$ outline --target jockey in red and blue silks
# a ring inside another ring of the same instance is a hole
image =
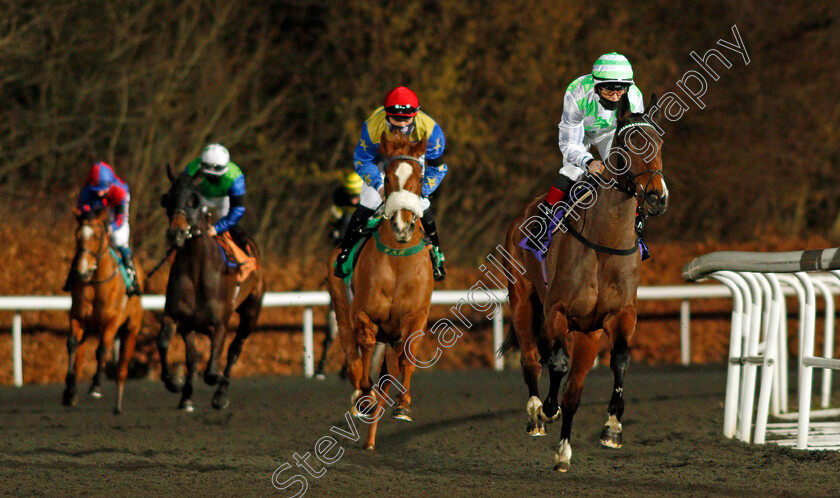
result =
[[[131,284],[127,290],[128,295],[140,294],[136,279],[136,271],[129,243],[130,228],[128,219],[130,195],[128,185],[115,174],[111,166],[104,162],[98,162],[92,166],[86,177],[85,184],[78,197],[77,207],[81,212],[103,209],[109,209],[111,219],[109,230],[111,245],[120,252],[123,263],[131,280]],[[70,290],[71,277],[68,277],[64,290]]]
[[[362,125],[361,138],[355,150],[354,157],[355,170],[364,181],[361,192],[360,205],[354,212],[341,243],[341,250],[336,260],[335,275],[344,279],[343,265],[346,261],[352,248],[363,235],[363,230],[368,220],[382,203],[384,196],[384,164],[379,154],[379,142],[383,132],[393,135],[396,131],[407,135],[413,143],[427,139],[426,153],[420,160],[423,171],[421,202],[423,213],[421,220],[427,236],[431,240],[434,280],[442,280],[445,276],[443,265],[444,259],[429,199],[447,174],[448,168],[444,161],[445,137],[440,127],[430,116],[419,110],[420,104],[417,95],[406,87],[400,86],[387,93],[383,106],[377,109]]]

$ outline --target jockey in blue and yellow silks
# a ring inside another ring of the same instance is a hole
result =
[[[350,250],[363,235],[362,231],[368,220],[384,200],[384,165],[379,154],[379,141],[383,132],[393,135],[396,131],[406,135],[415,143],[427,139],[426,154],[419,159],[424,170],[421,197],[423,215],[421,219],[424,229],[433,246],[434,280],[442,280],[445,276],[443,265],[444,258],[439,246],[439,239],[429,199],[447,174],[448,168],[443,159],[445,137],[440,127],[430,116],[419,110],[419,99],[413,91],[401,85],[387,93],[383,106],[375,110],[362,126],[361,137],[354,154],[355,171],[361,176],[365,183],[362,187],[360,205],[355,211],[341,244],[341,250],[335,266],[335,275],[344,279],[343,264],[349,256]]]

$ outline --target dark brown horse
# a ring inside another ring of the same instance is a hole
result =
[[[580,403],[583,383],[597,356],[601,338],[604,333],[612,346],[610,363],[614,378],[614,387],[608,409],[608,419],[601,435],[602,445],[615,448],[621,446],[624,380],[630,357],[629,344],[636,327],[636,293],[639,281],[640,258],[634,221],[638,205],[641,215],[654,216],[666,211],[668,193],[662,173],[662,140],[651,120],[656,98],[652,96],[647,115],[630,113],[626,94],[619,103],[616,113],[617,125],[607,173],[595,183],[594,194],[568,218],[570,231],[556,237],[547,254],[545,272],[534,256],[517,245],[523,235],[520,227],[527,227],[529,217],[534,215],[540,198],[534,199],[507,232],[506,249],[524,263],[526,276],[508,284],[512,312],[512,329],[502,350],[518,346],[521,350],[521,365],[530,396],[526,407],[529,415],[528,434],[545,435],[544,423],[562,418],[561,438],[555,454],[555,470],[568,471],[572,454],[570,440],[573,417]],[[550,384],[548,396],[540,402],[538,386],[542,362],[548,365]],[[561,383],[567,373],[568,378],[562,397],[558,399]],[[585,191],[573,187],[573,195]]]
[[[202,172],[192,178],[185,173],[177,177],[167,168],[172,187],[162,200],[170,221],[167,238],[171,246],[178,250],[169,275],[162,326],[157,339],[162,369],[162,379],[169,391],[182,393],[179,407],[186,411],[192,411],[193,378],[196,370],[197,356],[195,338],[196,332],[209,336],[211,343],[211,352],[203,380],[209,385],[219,385],[212,400],[212,406],[217,409],[224,409],[229,403],[227,395],[231,370],[240,355],[243,343],[255,326],[259,316],[265,291],[263,272],[259,267],[260,255],[255,243],[248,238],[247,251],[257,259],[257,267],[243,282],[238,282],[236,269],[228,268],[216,239],[208,233],[212,221],[200,189]],[[186,349],[186,376],[182,385],[173,381],[167,358],[171,336],[177,330],[183,336]],[[220,372],[220,358],[224,345],[228,323],[234,310],[239,314],[239,325],[229,349],[224,373]]]
[[[118,391],[114,414],[121,413],[125,382],[128,370],[128,364],[134,352],[137,335],[142,325],[143,312],[140,295],[127,296],[125,281],[121,278],[117,259],[111,249],[107,227],[109,222],[107,209],[77,213],[78,227],[75,234],[76,242],[76,252],[73,262],[75,273],[71,289],[70,334],[67,343],[69,362],[62,402],[65,406],[75,406],[78,400],[77,391],[77,382],[82,370],[86,339],[93,337],[100,341],[96,351],[97,367],[89,393],[92,398],[101,398],[101,381],[106,361],[112,349],[114,339],[119,333],[120,349],[116,375]],[[138,288],[143,289],[145,278],[142,268],[136,263]]]
[[[414,331],[426,331],[431,295],[434,285],[429,249],[423,240],[416,221],[423,216],[420,201],[422,174],[419,158],[426,152],[426,140],[413,144],[401,134],[391,139],[383,132],[379,152],[386,163],[384,187],[385,200],[384,213],[386,220],[381,223],[373,241],[364,246],[359,256],[352,283],[353,298],[350,302],[344,280],[333,276],[332,265],[337,252],[330,258],[328,286],[335,308],[341,344],[348,362],[348,377],[353,388],[351,413],[370,423],[365,448],[374,450],[376,429],[386,401],[393,403],[387,392],[393,384],[400,392],[392,417],[411,422],[410,397],[410,382],[415,366],[404,350],[405,341]],[[377,377],[382,362],[372,360],[375,343],[390,345],[385,352],[386,375],[381,376],[374,390],[371,377]],[[411,341],[412,353],[418,341]]]

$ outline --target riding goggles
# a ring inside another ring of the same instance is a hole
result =
[[[615,91],[628,90],[630,84],[624,83],[604,83],[596,85],[599,88],[609,91]]]
[[[385,107],[386,114],[393,116],[401,116],[410,117],[415,116],[420,107],[413,107],[409,105],[394,105],[392,106]]]
[[[223,165],[213,164],[205,162],[201,162],[201,167],[203,170],[208,171],[219,173],[223,172],[227,169],[228,165]]]

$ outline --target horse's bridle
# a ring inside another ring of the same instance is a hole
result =
[[[92,251],[84,247],[78,249],[74,257],[74,263],[83,254],[90,254],[94,259],[94,265],[89,271],[91,275],[94,275],[98,268],[99,263],[107,250],[107,246],[103,243],[107,232],[104,222],[98,221],[95,223],[102,226],[99,238],[99,251],[95,253]],[[109,281],[115,277],[118,270],[115,266],[114,272],[107,278],[100,280],[92,280],[82,283],[92,285],[101,284]],[[91,222],[86,226],[92,226]]]
[[[620,191],[636,198],[640,206],[643,202],[648,192],[648,188],[655,177],[657,176],[661,177],[664,183],[664,171],[660,168],[651,168],[638,173],[633,173],[625,162],[624,154],[619,153],[619,163],[617,168],[619,171],[627,167],[627,171],[619,176],[619,181],[615,188]],[[653,125],[645,121],[626,124],[617,130],[615,137],[619,149],[629,154],[629,150],[623,139],[622,133],[629,129],[639,127],[650,127],[656,129]],[[640,177],[644,175],[651,175],[644,185],[635,181]]]

